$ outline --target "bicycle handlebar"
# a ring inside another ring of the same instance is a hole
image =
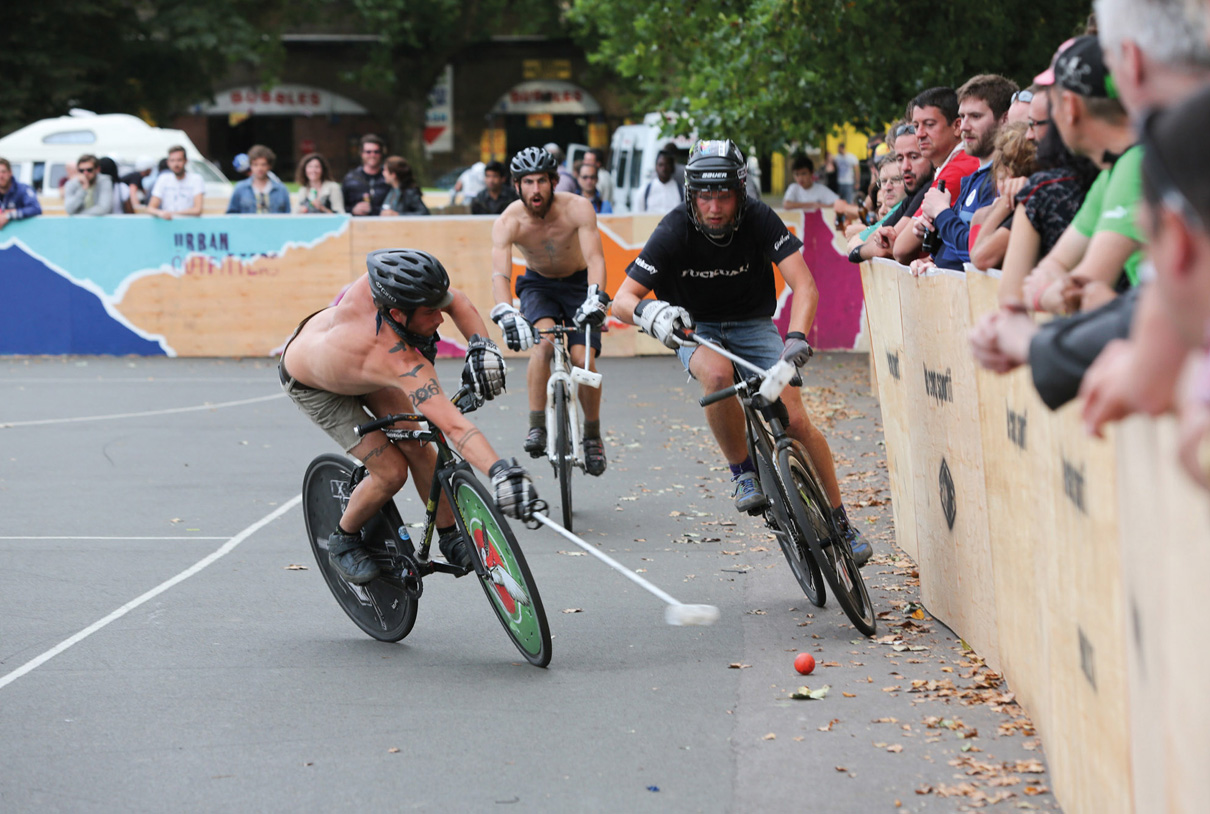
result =
[[[767,401],[772,402],[777,400],[785,387],[797,378],[797,368],[785,360],[780,360],[767,370],[763,369],[732,353],[721,346],[690,331],[677,332],[681,340],[706,347],[732,361],[735,365],[746,368],[754,374],[747,379],[730,387],[707,395],[699,399],[699,404],[704,407],[735,395],[740,389],[748,390],[752,389],[756,381],[760,381],[758,392]]]
[[[399,413],[385,416],[357,426],[354,429],[356,435],[361,438],[370,433],[387,427],[399,421],[428,421],[426,417],[420,414]],[[451,403],[463,414],[470,413],[482,406],[484,400],[469,388],[463,385],[450,399]]]

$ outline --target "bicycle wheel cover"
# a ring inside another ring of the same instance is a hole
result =
[[[573,531],[572,474],[574,470],[570,434],[570,408],[566,388],[558,383],[554,389],[556,425],[556,473],[559,484],[563,525],[568,531]]]
[[[485,489],[473,473],[462,470],[452,474],[450,485],[457,511],[456,517],[477,564],[476,572],[494,612],[517,649],[530,663],[540,667],[548,666],[551,656],[551,641],[548,623],[537,587],[523,554],[512,532]]]
[[[419,601],[399,587],[379,578],[363,586],[350,584],[331,566],[328,556],[328,537],[335,529],[348,503],[348,482],[355,465],[346,458],[336,455],[321,455],[311,462],[304,477],[303,492],[304,514],[308,536],[318,567],[332,593],[349,618],[364,632],[379,641],[396,642],[404,638],[413,630]],[[394,534],[382,511],[364,526],[366,545],[382,566],[390,567],[386,553],[385,540],[392,539]]]
[[[850,622],[866,636],[873,636],[876,631],[875,615],[864,580],[847,545],[840,540],[840,533],[831,517],[818,477],[805,452],[795,447],[790,447],[779,453],[782,468],[792,480],[786,487],[793,487],[800,499],[791,500],[791,507],[803,529],[815,529],[816,533],[810,535],[807,541],[815,561]],[[828,545],[822,544],[828,540],[836,541]]]
[[[826,601],[826,590],[822,577],[805,540],[805,530],[800,527],[796,516],[789,508],[785,487],[777,471],[765,451],[769,447],[763,442],[758,445],[750,444],[751,454],[757,465],[762,490],[769,502],[768,511],[777,527],[776,537],[793,575],[809,601],[816,607],[822,607]],[[749,426],[749,432],[762,431]]]

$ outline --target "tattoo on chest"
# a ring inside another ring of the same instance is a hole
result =
[[[543,247],[547,255],[549,261],[554,264],[558,257],[558,248],[552,240],[548,240],[544,243]]]
[[[414,368],[410,371],[399,375],[400,378],[407,377],[417,377],[418,373],[424,368],[424,364],[419,364]]]
[[[440,395],[441,391],[437,378],[432,377],[427,384],[421,385],[408,393],[417,408],[426,401],[435,396]]]

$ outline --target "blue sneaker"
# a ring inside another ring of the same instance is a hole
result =
[[[851,549],[855,563],[859,568],[865,566],[870,560],[872,556],[872,546],[860,532],[849,523],[843,532],[843,534]]]
[[[753,512],[763,509],[767,504],[766,498],[760,491],[756,482],[755,471],[746,471],[732,477],[732,481],[735,485],[733,495],[737,510],[741,512]]]
[[[328,543],[329,564],[348,582],[357,585],[369,583],[380,575],[380,568],[370,557],[368,553],[362,546],[361,534],[345,534],[338,529],[330,535]]]

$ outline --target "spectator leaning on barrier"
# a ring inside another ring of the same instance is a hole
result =
[[[151,196],[148,207],[148,213],[162,219],[169,220],[181,216],[198,216],[202,215],[205,188],[204,181],[199,174],[188,171],[185,147],[175,146],[168,149],[167,166],[168,170],[157,177],[151,191]]]
[[[25,219],[43,214],[36,195],[30,187],[14,179],[10,162],[4,158],[0,158],[0,229],[12,221]]]
[[[361,137],[360,146],[362,165],[347,172],[341,184],[343,200],[353,216],[379,216],[384,201],[390,189],[382,173],[385,156],[385,144],[381,138],[371,133]]]
[[[321,153],[309,153],[302,158],[297,167],[295,180],[298,186],[298,191],[293,211],[303,214],[318,214],[345,213],[343,194],[340,186],[333,178],[328,161]]]
[[[131,199],[132,195],[130,187],[122,182],[119,176],[117,164],[111,157],[101,157],[98,161],[99,173],[109,178],[113,186],[112,205],[110,215],[134,214],[134,207]]]
[[[271,149],[263,145],[254,145],[248,152],[250,168],[250,176],[236,185],[226,211],[227,214],[285,214],[291,211],[289,192],[283,183],[269,176],[276,157]]]
[[[506,184],[507,171],[504,165],[498,161],[493,161],[485,165],[484,173],[486,187],[475,196],[470,205],[472,215],[489,215],[498,216],[514,201],[518,199],[518,195],[511,184]]]
[[[978,169],[961,179],[959,186],[947,185],[946,189],[932,188],[925,196],[921,208],[924,216],[940,237],[942,247],[933,260],[938,267],[961,270],[970,258],[969,247],[970,224],[976,210],[991,203],[996,193],[995,180],[990,173],[997,131],[1005,121],[1011,98],[1018,88],[1012,81],[997,75],[985,74],[972,77],[958,91],[961,134],[967,155],[978,161]],[[900,262],[907,263],[914,259],[919,250],[914,232],[906,232],[896,240],[895,255]]]
[[[76,161],[77,173],[64,187],[64,208],[67,215],[108,215],[112,213],[114,192],[112,178],[100,173],[99,162],[95,155],[85,154]]]
[[[386,161],[383,172],[384,177],[390,186],[390,190],[383,202],[380,215],[384,217],[393,216],[426,216],[430,213],[423,200],[423,195],[416,182],[410,163],[401,156],[391,156]]]
[[[933,181],[933,164],[922,153],[914,124],[903,123],[892,128],[891,133],[894,152],[898,157],[898,167],[903,178],[905,198],[880,221],[861,233],[857,238],[865,242],[850,245],[849,261],[857,263],[877,257],[891,258],[898,224],[909,219],[910,214],[916,211]]]
[[[145,206],[149,198],[149,188],[144,185],[146,181],[156,167],[157,163],[155,159],[148,156],[141,156],[136,161],[134,170],[120,177],[121,183],[129,188],[132,204],[136,208]]]
[[[1005,124],[1022,123],[1028,125],[1031,115],[1032,102],[1034,95],[1042,89],[1038,86],[1032,85],[1028,88],[1015,92],[1012,97]]]
[[[1025,298],[1030,308],[1058,313],[1090,309],[1109,300],[1124,271],[1129,285],[1137,284],[1143,244],[1136,217],[1139,198],[1141,149],[1134,145],[1135,133],[1119,100],[1096,38],[1086,35],[1075,39],[1055,57],[1054,66],[1035,80],[1049,89],[1052,127],[1057,128],[1065,145],[1074,153],[1085,156],[1102,168],[1102,173],[1090,189],[1076,217],[1051,250],[1025,280]]]
[[[1018,193],[1028,184],[1029,179],[1038,169],[1035,143],[1027,138],[1028,123],[1019,122],[1001,127],[997,135],[990,176],[995,180],[997,194],[992,203],[975,212],[971,222],[970,245],[971,264],[980,269],[998,269],[1003,261],[1009,240],[1013,214]]]

